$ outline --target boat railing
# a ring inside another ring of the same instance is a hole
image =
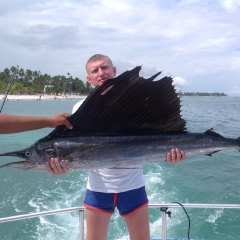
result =
[[[166,209],[171,208],[200,208],[207,209],[205,208],[216,209],[240,209],[240,204],[201,204],[183,203],[180,205],[177,203],[165,203],[161,204],[149,204],[149,208],[158,208],[161,210],[162,214],[162,240],[166,240],[167,238],[167,217],[168,211],[167,213]],[[41,217],[44,216],[57,214],[69,212],[74,212],[78,211],[79,212],[79,216],[80,240],[84,240],[84,229],[85,207],[81,206],[78,207],[68,208],[53,210],[27,214],[0,218],[0,223],[7,222],[16,221],[31,218]]]

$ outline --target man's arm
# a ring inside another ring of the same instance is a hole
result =
[[[7,114],[0,113],[0,134],[5,134],[21,132],[27,131],[34,130],[47,127],[51,127],[53,128],[59,125],[67,125],[65,126],[71,129],[72,127],[70,123],[67,119],[67,118],[71,115],[67,113],[63,113],[52,116],[46,117],[48,116],[21,116],[17,115]]]

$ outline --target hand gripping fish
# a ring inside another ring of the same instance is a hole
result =
[[[46,170],[45,163],[53,157],[66,160],[69,168],[74,169],[109,168],[115,167],[122,168],[136,164],[154,162],[165,160],[167,152],[177,147],[186,152],[186,157],[200,155],[210,155],[216,152],[229,148],[236,148],[240,151],[240,139],[234,139],[226,138],[215,132],[210,129],[203,133],[190,133],[185,129],[186,122],[181,116],[181,100],[174,88],[172,78],[167,76],[155,81],[160,72],[148,79],[138,76],[142,67],[137,67],[130,71],[127,71],[115,78],[110,79],[93,91],[74,114],[69,117],[69,121],[73,124],[73,129],[68,129],[64,126],[59,126],[52,131],[49,135],[39,140],[31,146],[22,150],[0,154],[0,156],[13,156],[25,159],[24,161],[15,162],[6,164],[0,167],[13,167],[28,170]]]

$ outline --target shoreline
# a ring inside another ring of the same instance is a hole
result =
[[[51,95],[43,94],[41,95],[7,95],[6,101],[12,100],[16,101],[31,100],[38,100],[36,101],[43,100],[53,100],[70,99],[76,99],[85,98],[88,96],[82,95],[61,95],[55,96],[57,95]],[[5,96],[6,95],[0,94],[0,100],[3,101],[3,100]]]

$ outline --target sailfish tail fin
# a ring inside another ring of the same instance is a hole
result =
[[[237,149],[240,153],[240,137],[237,138],[238,145]]]

